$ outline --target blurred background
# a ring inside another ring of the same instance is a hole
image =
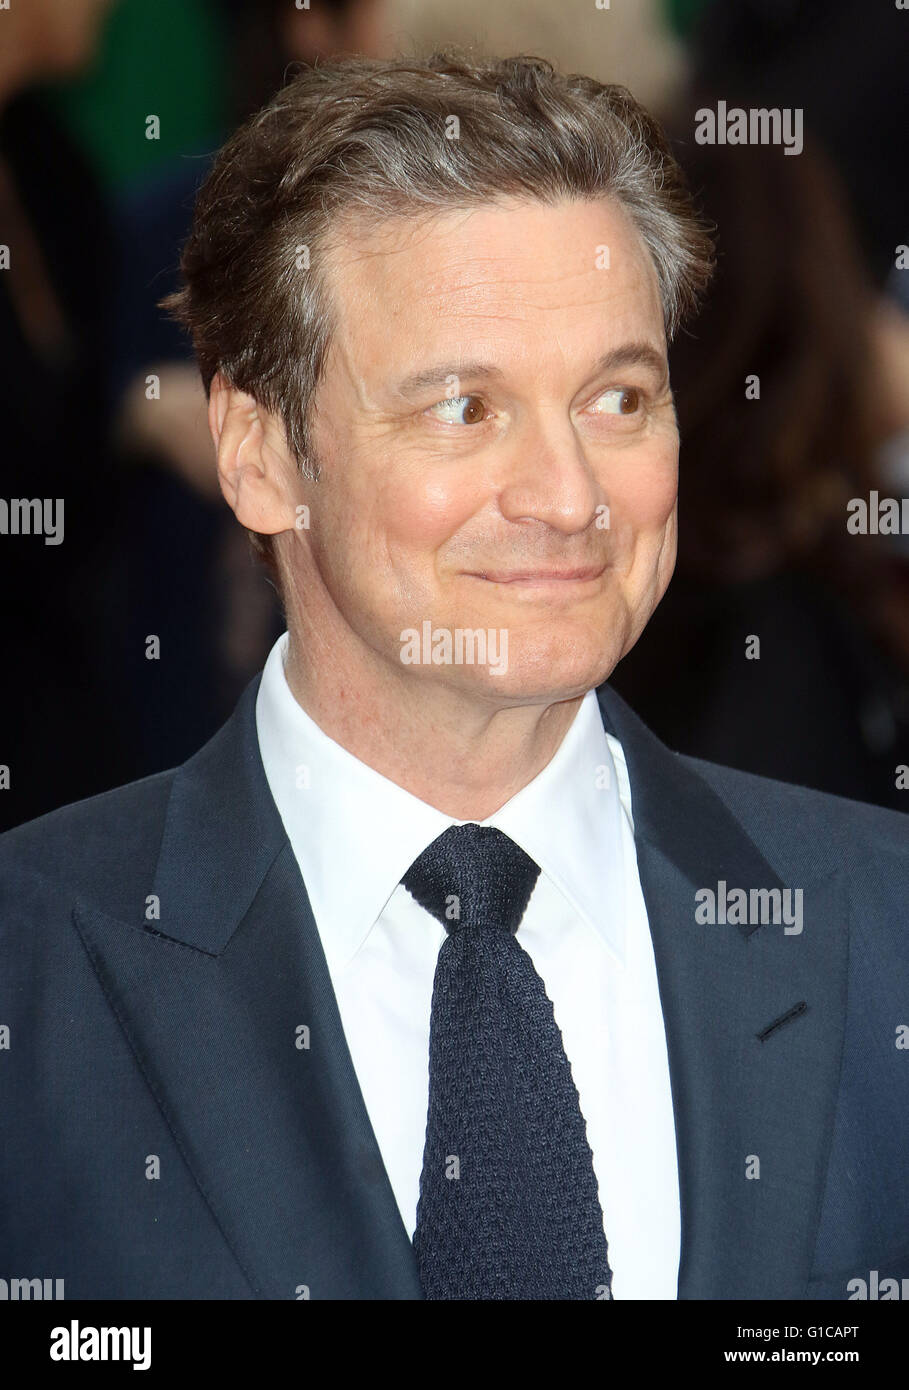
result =
[[[529,53],[627,87],[661,117],[718,241],[718,272],[701,316],[672,345],[671,366],[681,433],[680,548],[675,579],[646,632],[611,681],[659,736],[679,751],[873,803],[909,810],[909,803],[909,636],[909,534],[853,535],[845,528],[850,498],[909,497],[909,15],[890,0],[566,0],[308,0],[155,0],[28,0],[0,11],[0,259],[0,401],[5,499],[64,498],[64,540],[0,533],[4,660],[0,721],[0,827],[184,761],[221,725],[283,626],[274,591],[218,491],[203,394],[187,341],[155,305],[173,287],[196,190],[225,135],[279,87],[290,67],[336,52],[422,54],[452,41],[494,54]],[[805,149],[795,158],[772,146],[698,145],[695,112],[726,105],[802,109]]]

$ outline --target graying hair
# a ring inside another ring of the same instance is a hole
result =
[[[282,418],[297,463],[307,476],[316,476],[310,437],[310,406],[330,348],[333,312],[318,268],[353,217],[375,221],[470,206],[513,195],[549,204],[565,198],[594,199],[608,194],[626,209],[650,252],[660,289],[667,339],[694,307],[711,274],[712,246],[660,128],[626,89],[579,75],[559,75],[545,59],[519,56],[501,60],[478,59],[460,50],[446,50],[425,60],[348,58],[328,61],[300,72],[226,142],[200,190],[181,264],[185,287],[161,302],[190,332],[207,392],[216,371]],[[308,247],[311,269],[299,270],[297,250]]]

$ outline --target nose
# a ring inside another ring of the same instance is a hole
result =
[[[513,522],[540,521],[566,534],[583,532],[596,519],[599,507],[608,502],[605,492],[593,471],[570,419],[555,411],[545,414],[541,411],[510,439],[506,474],[498,498],[500,510],[506,519]]]

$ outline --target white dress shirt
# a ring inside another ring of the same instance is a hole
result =
[[[650,931],[637,868],[628,773],[620,743],[604,730],[595,693],[590,691],[549,765],[482,824],[501,829],[539,864],[541,870],[517,935],[546,986],[578,1092],[602,1203],[615,1298],[676,1299],[680,1243],[680,1214],[675,1130],[663,1019]],[[359,1085],[405,1227],[414,1233],[427,1116],[430,1013],[436,959],[446,931],[399,883],[412,863],[454,820],[378,773],[326,735],[294,699],[283,672],[288,633],[274,645],[264,669],[256,705],[258,739],[266,777],[305,882]]]

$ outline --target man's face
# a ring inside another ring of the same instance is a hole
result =
[[[322,471],[319,483],[306,485],[312,525],[296,534],[291,556],[307,627],[344,641],[347,659],[389,663],[399,677],[444,684],[496,705],[546,703],[579,695],[604,680],[639,635],[667,586],[675,560],[678,435],[669,384],[661,304],[653,265],[628,215],[610,200],[540,204],[510,200],[442,215],[425,224],[396,220],[347,239],[332,260],[328,282],[339,325],[315,399],[313,442]],[[486,665],[457,660],[457,629],[489,633]],[[426,622],[437,652],[446,656],[441,630],[451,632],[453,660],[423,663]],[[420,632],[419,655],[410,636]]]

